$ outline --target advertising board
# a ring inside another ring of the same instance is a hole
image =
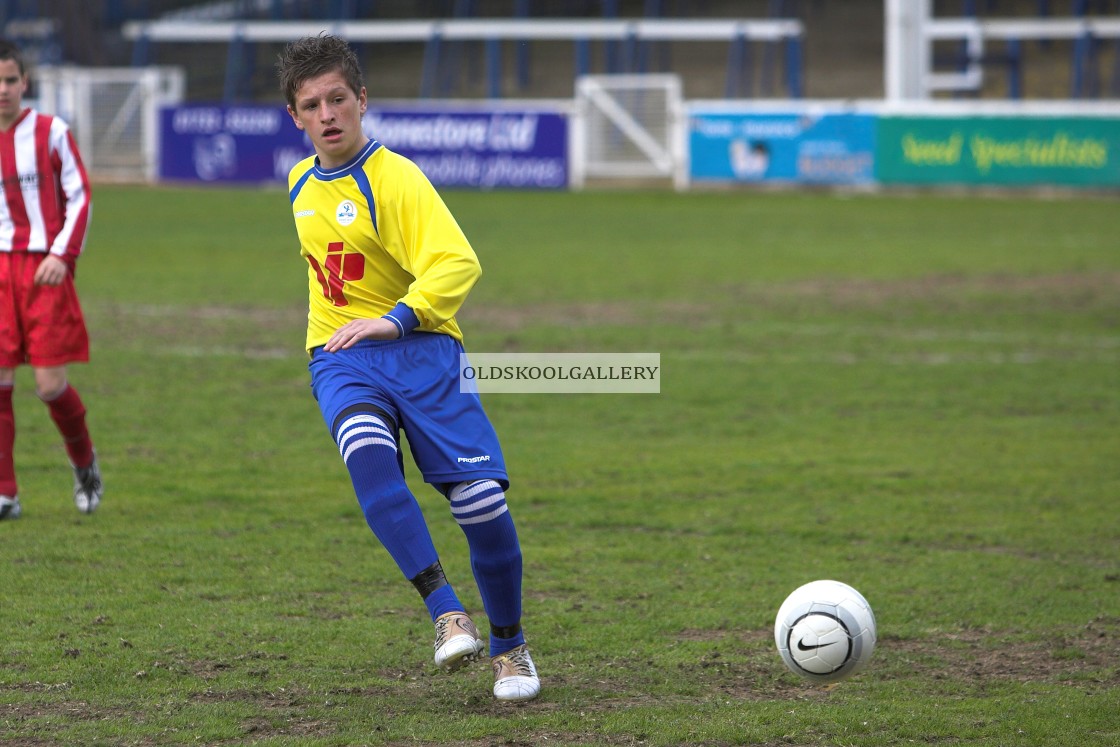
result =
[[[1059,116],[885,116],[879,119],[875,163],[876,178],[883,184],[930,184],[1023,186],[1042,185],[1071,186],[1120,186],[1120,118]]]
[[[840,112],[758,112],[708,111],[694,108],[689,115],[690,178],[695,182],[783,182],[817,184],[866,184],[874,180],[875,117],[867,114]]]
[[[568,185],[568,118],[558,111],[499,108],[402,107],[384,108],[371,105],[362,123],[367,135],[416,162],[436,186],[484,189],[563,189]],[[218,183],[285,182],[291,167],[314,152],[307,137],[297,129],[283,106],[192,106],[165,107],[161,112],[160,180]]]

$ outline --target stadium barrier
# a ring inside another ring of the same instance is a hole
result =
[[[904,185],[1091,188],[1120,190],[1120,104],[1023,104],[968,102],[889,104],[882,102],[803,101],[733,102],[718,100],[670,104],[680,126],[643,131],[651,119],[612,110],[597,135],[588,136],[588,118],[573,101],[377,102],[364,119],[367,134],[418,162],[437,186],[476,189],[576,189],[595,185],[595,176],[613,183],[656,177],[678,189],[759,185],[869,187]],[[313,152],[282,106],[177,106],[161,110],[160,180],[208,183],[282,183],[293,164]],[[644,106],[649,94],[615,98],[621,108],[631,99]],[[632,159],[643,153],[651,159],[649,168],[637,168]],[[677,145],[655,138],[681,139]],[[622,157],[608,158],[612,148]]]
[[[1114,105],[1096,113],[1083,106],[1053,107],[1039,113],[1012,107],[994,107],[979,114],[974,108],[943,108],[933,111],[886,111],[877,117],[875,157],[875,182],[885,185],[933,185],[1019,187],[1120,188],[1120,108]]]
[[[727,42],[729,46],[725,90],[728,97],[741,95],[750,59],[749,43],[785,44],[784,69],[787,94],[792,98],[802,97],[802,52],[803,24],[795,19],[632,19],[602,20],[456,19],[452,20],[351,21],[151,21],[125,23],[121,33],[134,43],[134,65],[148,65],[152,43],[227,43],[225,102],[236,102],[243,85],[245,46],[259,42],[283,42],[328,31],[356,43],[389,43],[414,42],[426,44],[420,98],[429,98],[437,95],[436,76],[443,43],[479,40],[485,45],[487,93],[490,98],[502,98],[502,42],[567,41],[574,43],[574,73],[576,78],[591,73],[591,43],[596,42],[625,45],[628,59],[641,58],[632,50],[649,42]]]
[[[569,106],[538,102],[417,103],[413,102],[371,102],[362,123],[365,133],[415,161],[433,183],[445,187],[479,189],[565,189],[569,184],[568,149]],[[284,183],[291,168],[314,151],[304,133],[295,127],[284,106],[191,105],[165,108],[160,115],[161,157],[159,175],[161,181],[212,183]]]
[[[1007,102],[774,102],[741,106],[718,101],[688,103],[690,184],[725,185],[759,183],[803,185],[886,186],[900,185],[1027,187],[1041,186],[1120,188],[1120,103],[1073,103],[1019,104]]]

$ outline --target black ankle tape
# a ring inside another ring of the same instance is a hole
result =
[[[509,626],[495,626],[491,625],[490,632],[496,637],[502,639],[507,639],[514,638],[521,630],[521,624],[519,623]]]
[[[440,562],[437,561],[425,569],[410,580],[422,598],[427,598],[430,594],[448,584],[448,583]]]

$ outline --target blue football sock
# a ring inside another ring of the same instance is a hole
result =
[[[508,511],[503,490],[497,482],[492,480],[481,480],[459,484],[450,493],[451,510],[467,539],[470,551],[471,565],[491,628],[512,628],[520,624],[522,609],[522,555],[514,523]],[[500,639],[491,635],[491,656],[499,655],[525,642],[520,630],[514,638]]]
[[[433,622],[439,617],[449,612],[463,612],[464,608],[450,584],[448,584],[432,592],[423,598]]]
[[[405,578],[411,580],[439,560],[419,506],[407,486],[399,465],[396,439],[382,419],[370,413],[356,413],[344,420],[338,427],[336,438],[368,525],[395,561]],[[425,603],[431,598],[430,610],[434,607],[442,612],[462,609],[451,586],[444,585],[428,594]]]
[[[507,637],[500,637],[492,626],[491,626],[489,655],[492,657],[498,656],[526,643],[524,633],[519,624],[514,635]]]

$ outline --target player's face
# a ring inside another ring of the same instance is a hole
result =
[[[308,134],[323,167],[332,168],[342,165],[355,156],[368,141],[361,128],[361,118],[365,113],[367,101],[364,86],[356,96],[347,84],[341,72],[334,71],[306,80],[296,92],[294,109],[289,105],[288,111],[297,127]]]
[[[27,88],[27,79],[20,72],[18,63],[13,60],[0,60],[0,129],[7,129],[19,115],[22,110],[22,98]]]

